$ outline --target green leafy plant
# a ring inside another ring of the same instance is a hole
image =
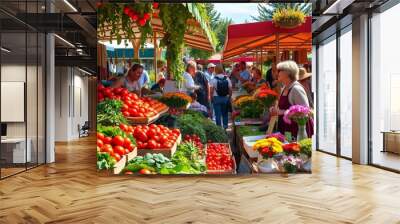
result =
[[[97,152],[96,156],[97,158],[97,169],[99,170],[101,170],[106,169],[104,170],[112,169],[116,163],[116,160],[112,157],[111,157],[109,153],[105,153]]]
[[[122,130],[117,126],[104,126],[100,124],[100,125],[97,126],[97,132],[104,134],[106,136],[111,137],[120,136],[124,138],[128,137],[131,141],[132,144],[136,145],[136,143],[135,138],[131,135],[133,134],[128,134]]]
[[[252,126],[239,126],[238,131],[239,135],[242,136],[253,136],[264,135],[265,133],[265,131],[261,131],[259,130],[260,126],[256,126],[254,125]]]
[[[184,36],[187,26],[187,20],[192,17],[187,8],[182,4],[160,4],[160,11],[159,16],[162,21],[163,28],[165,33],[160,43],[160,47],[167,47],[166,55],[167,63],[168,74],[178,81],[182,80],[182,75],[184,71],[184,67],[182,59],[183,58]]]
[[[123,104],[122,101],[118,100],[114,100],[106,99],[98,104],[97,107],[97,124],[99,125],[108,126],[112,126],[122,124],[127,124],[128,122],[120,110]]]

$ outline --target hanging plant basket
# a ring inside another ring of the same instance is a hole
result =
[[[291,29],[295,28],[299,26],[305,22],[305,15],[302,11],[294,9],[287,8],[284,9],[280,9],[276,10],[273,16],[272,20],[275,25],[276,26],[282,28]]]

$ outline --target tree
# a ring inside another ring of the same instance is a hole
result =
[[[215,30],[216,27],[221,18],[221,14],[217,11],[216,11],[214,7],[215,7],[213,3],[204,3],[207,13],[210,25],[212,30]]]
[[[232,19],[225,18],[221,18],[221,14],[219,12],[215,10],[214,5],[213,3],[204,3],[206,11],[207,11],[208,19],[210,26],[212,30],[215,34],[217,38],[217,42],[216,49],[217,52],[221,51],[224,47],[227,29],[228,26],[233,23]],[[212,52],[209,52],[202,50],[190,48],[189,51],[190,56],[196,59],[200,58],[201,59],[206,59],[212,55]]]
[[[261,21],[272,20],[272,17],[274,13],[277,9],[288,8],[298,9],[299,10],[303,12],[307,15],[311,15],[312,11],[312,4],[308,3],[274,3],[270,4],[266,3],[259,3],[257,7],[259,15],[255,17],[253,15],[252,18],[253,19],[257,21]]]

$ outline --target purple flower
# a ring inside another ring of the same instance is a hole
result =
[[[283,118],[286,123],[291,124],[291,121],[294,121],[299,124],[304,125],[307,121],[310,116],[311,118],[312,113],[311,109],[309,107],[301,105],[294,105],[289,108],[289,109],[285,111],[284,116]]]

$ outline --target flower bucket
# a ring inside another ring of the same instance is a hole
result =
[[[265,173],[270,173],[277,172],[278,170],[278,166],[274,159],[273,158],[263,159],[261,155],[259,155],[258,161],[259,159],[258,165],[258,169],[259,167],[260,172]],[[261,156],[261,161],[260,159]]]

